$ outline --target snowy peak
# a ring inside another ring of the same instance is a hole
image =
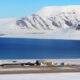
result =
[[[79,30],[80,28],[80,6],[52,6],[54,7],[50,6],[52,7],[46,7],[37,12],[38,13],[33,14],[30,16],[23,18],[19,19],[21,20],[16,21],[16,25],[20,27],[20,29],[36,30],[53,30],[60,29],[64,29],[71,28],[69,29],[73,28],[77,30]]]
[[[36,13],[37,14],[41,16],[47,16],[45,17],[55,16],[61,13],[65,13],[74,12],[80,12],[80,6],[78,5],[74,5],[70,6],[50,6],[42,8],[41,10]]]

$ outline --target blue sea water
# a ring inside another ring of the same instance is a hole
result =
[[[65,59],[70,58],[80,58],[80,41],[78,40],[62,40],[46,39],[33,39],[17,38],[0,38],[0,59],[63,59],[67,58]]]

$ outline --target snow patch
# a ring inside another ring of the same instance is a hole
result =
[[[44,73],[40,74],[12,74],[4,75],[0,75],[0,79],[3,80],[80,80],[80,73],[47,73],[43,74]]]

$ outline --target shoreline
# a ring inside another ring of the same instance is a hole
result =
[[[27,39],[40,40],[59,40],[72,41],[80,41],[80,39],[70,39],[64,38],[66,39],[62,38],[42,38],[30,37],[10,37],[0,36],[0,40],[2,37],[2,39],[6,38],[7,39]]]
[[[58,66],[35,66],[37,65],[33,66],[25,66],[15,65],[13,64],[16,64],[11,62],[15,60],[14,58],[14,60],[0,60],[0,64],[1,62],[2,61],[5,65],[6,66],[0,66],[0,74],[27,74],[31,73],[29,74],[34,73],[32,74],[37,73],[71,73],[72,71],[72,73],[76,72],[80,72],[80,59],[46,59],[47,61],[51,61],[55,63],[61,63],[62,62],[67,63],[71,63],[71,64],[75,63],[75,65],[73,66],[64,66],[66,65]],[[25,63],[30,62],[34,63],[36,60],[41,60],[39,59],[19,59],[21,60],[16,59],[16,61],[18,61],[15,63],[22,63],[21,62]],[[5,64],[9,64],[7,65]],[[11,63],[12,65],[10,65]]]
[[[75,58],[77,59],[0,59],[0,64],[11,63],[15,63],[12,61],[16,61],[16,63],[23,63],[32,62],[33,63],[37,60],[43,61],[47,61],[55,63],[59,63],[59,64],[63,62],[65,63],[76,64],[80,65],[80,58]]]

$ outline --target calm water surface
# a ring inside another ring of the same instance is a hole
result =
[[[23,39],[19,38],[0,38],[0,59],[39,59],[37,58],[42,59],[46,58],[51,59],[49,58],[53,59],[57,58],[61,59],[64,58],[62,59],[69,58],[80,58],[80,41],[78,40],[54,40],[50,39],[52,40],[48,39],[29,39],[21,38]]]

